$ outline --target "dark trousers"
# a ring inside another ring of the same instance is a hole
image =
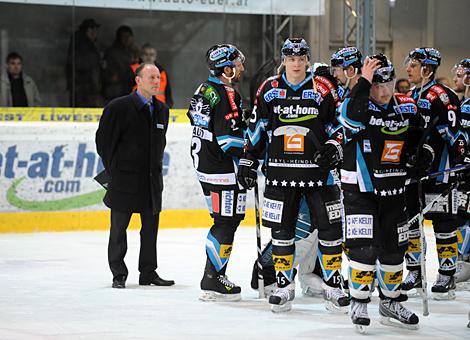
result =
[[[114,278],[118,276],[123,276],[127,279],[128,271],[124,261],[127,250],[127,236],[126,231],[132,215],[130,212],[122,212],[111,210],[111,226],[108,247],[108,260],[110,268]],[[158,230],[159,214],[154,215],[150,209],[148,212],[140,212],[141,221],[139,262],[138,269],[142,276],[150,275],[151,276],[157,267],[157,256],[156,243]]]

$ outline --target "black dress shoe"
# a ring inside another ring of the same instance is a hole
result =
[[[119,276],[113,279],[112,289],[113,288],[117,288],[121,289],[126,287],[125,286],[126,278],[122,276]]]
[[[172,280],[166,280],[159,277],[158,274],[154,273],[153,275],[149,276],[142,276],[142,274],[139,278],[139,285],[147,285],[166,286],[171,286],[175,284],[176,283]]]

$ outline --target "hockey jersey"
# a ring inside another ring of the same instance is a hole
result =
[[[387,105],[379,105],[370,100],[369,96],[371,84],[365,78],[360,78],[351,93],[351,97],[345,99],[339,108],[338,120],[345,132],[344,158],[341,168],[341,185],[343,190],[359,192],[372,192],[381,197],[404,194],[407,175],[406,166],[406,158],[409,136],[410,122],[416,122],[417,108],[413,99],[405,95],[395,94]]]
[[[213,187],[226,190],[238,188],[236,173],[239,159],[243,154],[244,141],[243,136],[244,126],[242,112],[242,101],[238,92],[215,77],[209,77],[207,81],[199,86],[193,96],[187,114],[193,127],[191,145],[191,153],[198,180],[209,188]]]
[[[287,79],[285,73],[267,79],[260,87],[257,92],[255,105],[248,125],[245,150],[247,159],[258,159],[266,147],[266,185],[270,186],[285,187],[310,188],[334,184],[332,173],[320,169],[314,162],[314,154],[318,149],[328,138],[327,127],[335,118],[335,104],[338,98],[334,85],[326,78],[321,76],[314,76],[308,72],[306,78],[297,85],[291,84]]]
[[[419,112],[425,121],[425,128],[427,136],[427,143],[432,147],[435,153],[435,157],[432,165],[431,172],[441,171],[447,168],[454,166],[456,157],[463,154],[468,144],[468,136],[461,125],[459,109],[459,100],[456,94],[451,90],[445,86],[438,84],[434,80],[423,86],[422,91],[417,88],[412,89],[409,94],[417,103]],[[449,175],[447,174],[437,178],[435,181],[428,181],[427,185],[449,182]]]

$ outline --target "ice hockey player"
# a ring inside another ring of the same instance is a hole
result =
[[[339,49],[334,53],[332,55],[330,61],[333,76],[335,77],[340,87],[338,92],[341,100],[343,100],[349,96],[352,89],[356,84],[361,75],[362,61],[362,53],[355,47],[345,47]]]
[[[422,158],[433,158],[431,172],[437,172],[461,163],[468,143],[467,136],[461,126],[459,116],[459,101],[455,93],[444,85],[437,84],[434,78],[441,61],[441,54],[435,48],[417,48],[411,51],[405,61],[406,71],[410,82],[416,86],[412,88],[410,95],[416,102],[420,114],[426,122],[424,140],[428,148],[423,149]],[[458,214],[452,201],[454,195],[449,194],[424,217],[431,220],[434,228],[439,264],[439,271],[436,282],[432,286],[431,290],[435,299],[451,299],[455,297],[455,285],[454,274],[456,269],[457,253],[457,240],[456,229],[465,222]],[[420,235],[418,223],[413,223],[409,228],[410,243],[405,257],[409,273],[402,284],[402,290],[407,291],[415,290],[422,291],[421,284],[420,257],[422,252],[420,248]],[[423,183],[424,203],[428,202],[435,196],[447,190],[454,177],[445,175]],[[419,213],[418,194],[416,185],[407,186],[407,206],[410,217]]]
[[[239,301],[241,289],[227,278],[226,273],[227,264],[231,255],[233,239],[238,226],[245,216],[246,198],[246,190],[239,185],[236,176],[238,159],[243,155],[243,132],[245,127],[242,117],[242,101],[238,92],[232,86],[239,80],[244,68],[243,64],[245,59],[241,51],[231,44],[219,44],[211,47],[206,54],[206,60],[210,75],[207,80],[200,85],[192,98],[187,114],[193,127],[191,146],[191,154],[197,177],[201,185],[213,223],[207,236],[206,245],[207,260],[201,284],[202,293],[200,299],[206,301]]]
[[[403,270],[403,256],[408,244],[408,232],[404,191],[407,176],[406,165],[407,144],[410,121],[416,121],[417,109],[413,99],[401,94],[393,94],[395,74],[394,66],[381,54],[365,59],[362,74],[349,97],[341,104],[338,120],[346,130],[343,165],[341,167],[341,183],[345,216],[345,245],[349,260],[349,289],[351,297],[350,315],[353,323],[360,332],[365,332],[365,327],[370,324],[367,308],[370,298],[375,269],[378,281],[380,299],[379,310],[382,323],[389,325],[398,324],[402,327],[417,328],[419,320],[417,316],[401,304],[400,292]]]
[[[272,256],[276,273],[277,289],[269,299],[273,312],[290,310],[292,301],[295,296],[294,265],[295,243],[295,230],[301,197],[305,196],[319,234],[320,261],[323,272],[326,304],[331,308],[342,308],[350,303],[340,287],[340,276],[342,248],[341,207],[339,187],[334,183],[333,174],[329,171],[335,168],[342,159],[341,142],[334,139],[328,140],[326,125],[331,123],[335,118],[335,102],[337,98],[333,85],[325,77],[315,76],[306,70],[310,67],[310,49],[304,39],[296,38],[288,38],[281,49],[282,66],[286,69],[283,73],[267,79],[259,88],[254,109],[248,125],[245,150],[245,158],[240,160],[238,179],[245,188],[251,188],[256,180],[259,156],[266,147],[266,183],[263,206],[263,225],[271,228],[272,240]]]
[[[458,289],[470,289],[470,227],[469,223],[470,217],[470,203],[469,199],[470,183],[465,183],[459,186],[459,207],[458,214],[465,218],[465,223],[457,229],[458,251],[458,258],[455,278],[455,282]],[[460,106],[460,123],[469,135],[470,131],[470,59],[464,59],[455,65],[451,72],[454,74],[453,80],[455,85],[455,91],[463,95]]]

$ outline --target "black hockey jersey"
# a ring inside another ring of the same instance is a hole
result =
[[[352,90],[350,98],[346,98],[339,108],[338,120],[346,132],[345,134],[344,159],[341,168],[341,185],[343,190],[359,192],[372,192],[381,197],[404,194],[407,175],[405,154],[407,153],[410,126],[410,122],[416,122],[417,108],[413,99],[405,95],[395,94],[387,105],[382,106],[375,103],[369,98],[371,84],[364,78],[360,78],[358,82]]]
[[[226,190],[238,188],[236,173],[239,159],[243,154],[244,141],[243,136],[244,125],[242,113],[242,101],[238,92],[215,77],[209,77],[207,81],[200,85],[192,98],[187,114],[193,127],[191,146],[191,153],[198,180],[207,186],[222,187]]]
[[[334,86],[327,78],[319,76],[313,77],[309,72],[303,81],[296,85],[288,83],[285,73],[267,79],[260,87],[257,92],[255,105],[248,125],[245,150],[247,158],[258,159],[262,152],[266,147],[266,185],[281,187],[316,187],[335,184],[331,173],[321,170],[313,161],[315,152],[328,138],[327,127],[335,118],[335,104],[338,98]]]
[[[426,123],[425,128],[426,130],[431,123],[430,131],[427,132],[427,143],[434,149],[435,156],[431,171],[436,172],[452,167],[457,156],[462,155],[468,144],[468,137],[461,125],[459,114],[459,102],[458,98],[454,92],[445,86],[438,84],[433,80],[424,86],[420,96],[420,89],[416,88],[412,89],[409,94],[417,103],[419,113],[422,115]],[[436,181],[428,181],[427,185],[433,185],[433,183],[447,183],[450,175],[446,174],[437,178]]]

